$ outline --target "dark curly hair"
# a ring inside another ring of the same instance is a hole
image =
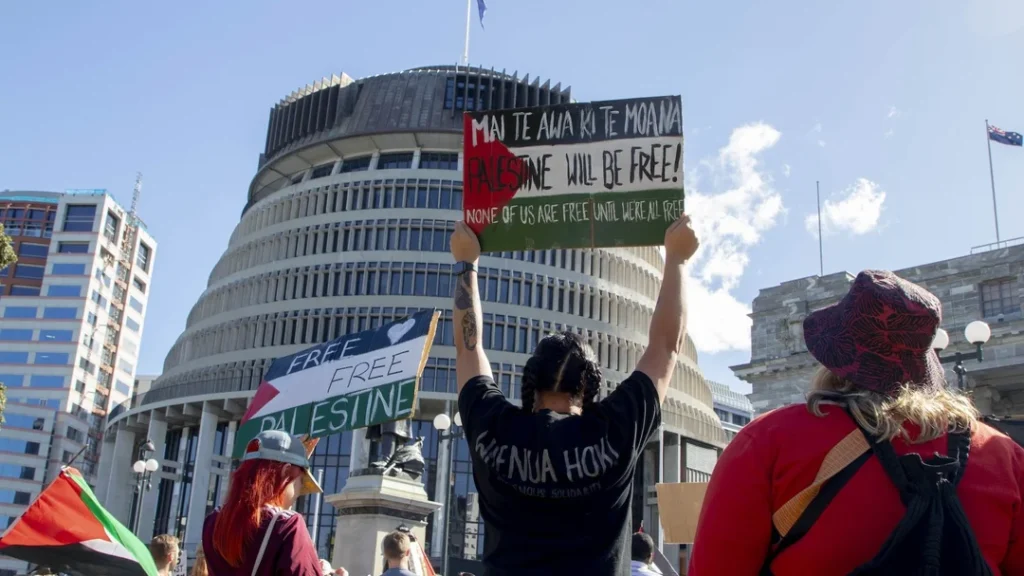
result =
[[[541,340],[523,369],[522,394],[522,406],[525,411],[533,412],[537,392],[559,392],[569,394],[573,403],[585,408],[594,403],[597,398],[602,380],[602,376],[598,360],[593,350],[580,335],[572,332],[562,332],[549,335]]]

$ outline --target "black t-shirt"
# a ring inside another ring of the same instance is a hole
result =
[[[480,495],[480,508],[486,527],[484,561],[488,576],[579,574],[617,576],[630,574],[630,551],[632,487],[637,459],[661,420],[660,403],[654,383],[645,375],[637,371],[606,398],[575,416],[544,410],[531,414],[508,402],[490,377],[483,376],[470,379],[459,395],[459,408],[472,457],[474,478]]]

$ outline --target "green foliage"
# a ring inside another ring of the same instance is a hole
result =
[[[12,239],[4,233],[4,229],[3,224],[0,224],[0,271],[1,271],[17,261],[17,257],[14,251]]]

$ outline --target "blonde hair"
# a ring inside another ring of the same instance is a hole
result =
[[[200,546],[197,550],[196,556],[190,576],[208,576],[209,572],[202,547]]]
[[[899,436],[916,444],[936,439],[949,432],[968,432],[980,415],[970,398],[959,392],[943,387],[934,391],[904,385],[893,397],[859,388],[851,382],[838,377],[822,366],[812,379],[811,389],[807,396],[808,410],[820,417],[825,416],[820,407],[822,403],[836,404],[846,409],[863,429],[882,440],[891,440]],[[907,420],[920,427],[920,434],[912,440],[904,427]]]

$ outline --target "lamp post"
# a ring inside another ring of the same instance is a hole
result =
[[[433,426],[439,431],[439,441],[448,441],[447,484],[445,494],[444,520],[441,559],[442,564],[441,571],[441,576],[447,576],[449,564],[449,542],[452,501],[452,485],[451,481],[455,459],[455,445],[454,440],[463,437],[464,433],[461,429],[462,423],[461,415],[456,412],[453,419],[443,412],[433,418]],[[458,430],[445,433],[453,423]]]
[[[967,341],[975,346],[975,351],[967,353],[957,352],[944,357],[940,355],[940,360],[942,364],[954,363],[953,369],[958,379],[958,389],[963,390],[965,386],[965,377],[968,371],[962,362],[976,359],[979,363],[984,360],[983,345],[991,338],[991,329],[987,323],[978,320],[968,323],[964,330],[964,336]],[[938,352],[945,350],[951,342],[948,333],[941,328],[937,330],[931,347]]]
[[[138,448],[138,459],[132,464],[132,470],[136,475],[135,498],[136,502],[134,518],[132,520],[132,533],[138,532],[141,518],[142,502],[144,493],[151,488],[151,476],[159,467],[159,462],[155,459],[146,457],[155,451],[155,446],[148,438],[145,442],[140,444]]]

